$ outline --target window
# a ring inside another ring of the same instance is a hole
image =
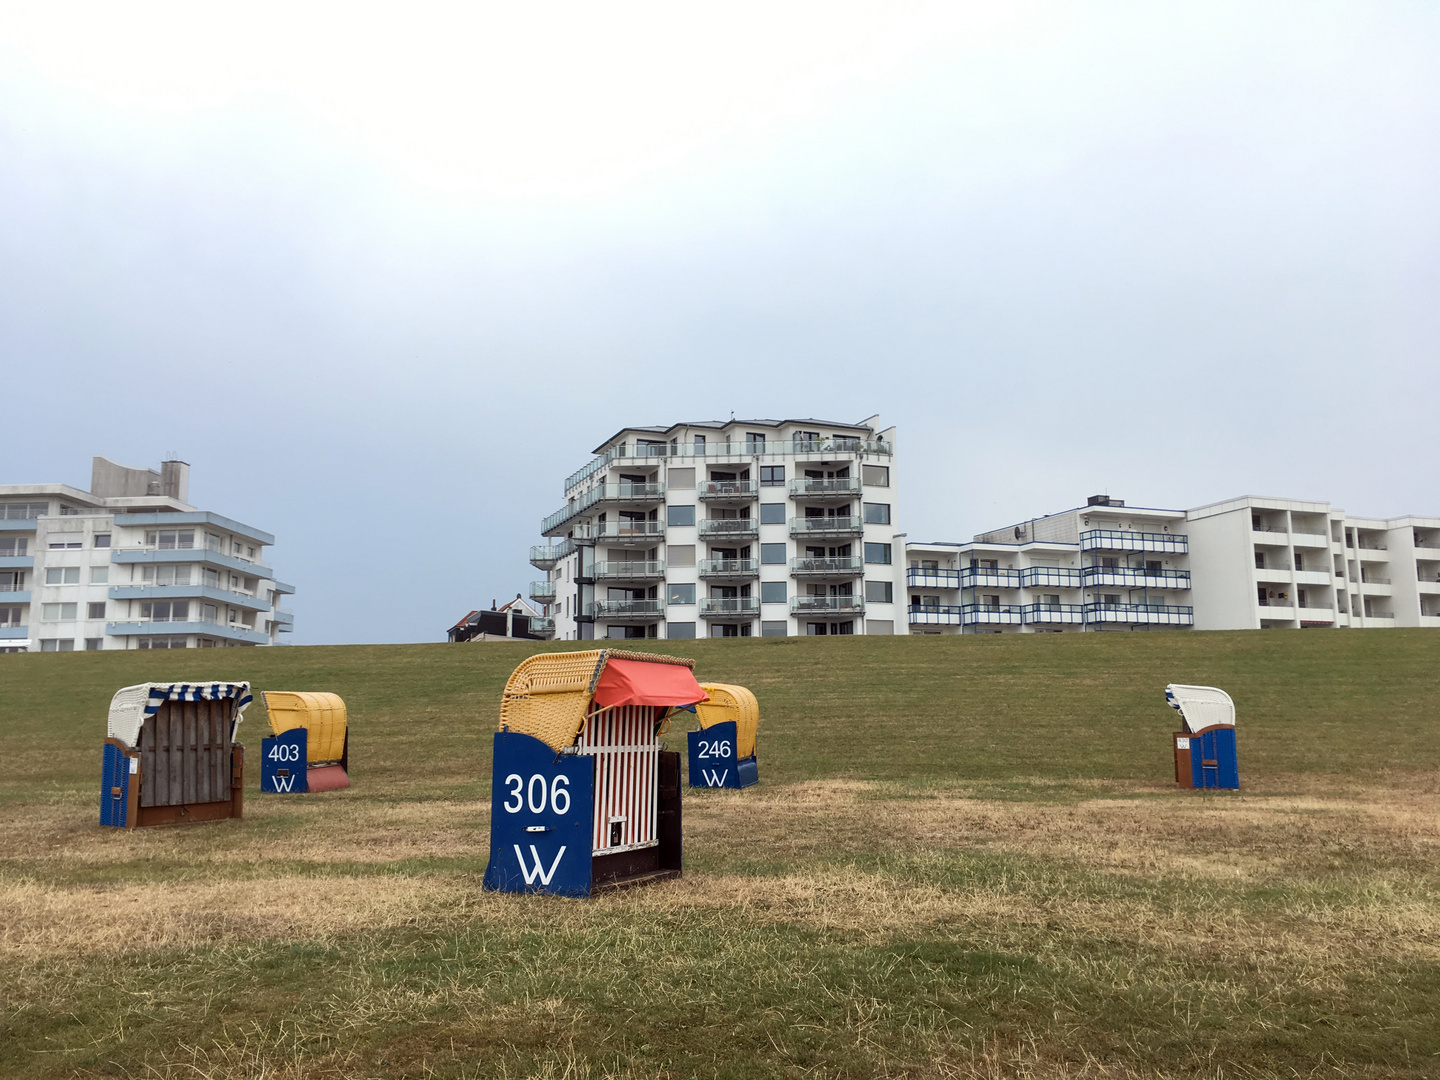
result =
[[[762,433],[746,432],[746,452],[750,454],[765,454],[766,435]]]
[[[866,635],[894,635],[894,624],[893,620],[880,620],[866,619]]]
[[[217,621],[217,609],[215,605],[207,604],[202,606],[202,621],[213,623]]]
[[[863,512],[864,522],[868,524],[891,524],[890,504],[870,503],[863,503]]]
[[[46,569],[46,585],[59,585],[78,584],[80,579],[80,569],[76,567],[55,567]]]
[[[1304,570],[1303,554],[1299,552],[1295,552],[1294,557],[1295,568],[1298,572]]]
[[[695,485],[695,468],[669,468],[667,482],[669,487],[673,489],[693,489]]]
[[[109,566],[90,567],[90,583],[95,584],[104,584],[108,583],[108,578]]]
[[[889,466],[862,465],[862,482],[864,486],[885,487],[890,487]]]
[[[144,566],[142,573],[143,581],[147,584],[151,583],[162,586],[173,585],[186,585],[190,584],[191,567],[187,565]]]
[[[33,503],[21,502],[0,503],[0,519],[15,520],[25,520],[47,515],[49,511],[49,501]]]
[[[783,581],[761,582],[760,591],[760,598],[762,603],[784,603],[788,600],[787,589],[787,582]]]
[[[706,452],[706,445],[707,441],[706,436],[697,434],[693,438],[693,451],[695,456],[704,456]]]
[[[111,534],[96,534],[93,538],[93,546],[96,548],[111,548]]]
[[[668,586],[667,597],[667,605],[693,605],[695,601],[695,585],[691,583],[673,583]]]
[[[63,540],[51,540],[48,545],[50,550],[56,550],[79,549],[83,546],[80,540],[69,541]]]
[[[187,639],[183,637],[158,637],[154,638],[140,638],[137,647],[141,649],[183,649],[187,647]]]
[[[779,524],[783,525],[786,521],[786,512],[787,508],[785,503],[761,503],[760,508],[760,524]]]
[[[22,618],[22,608],[18,607],[0,607],[0,626],[19,626],[24,625]]]
[[[218,553],[223,550],[221,537],[217,535],[207,533],[205,537],[207,550]]]
[[[194,530],[162,530],[146,532],[146,545],[162,550],[192,549],[194,545]]]
[[[42,605],[42,620],[52,621],[74,620],[77,616],[77,603],[48,603]]]
[[[669,505],[667,509],[667,525],[677,527],[694,526],[696,517],[696,508],[692,505]]]
[[[692,622],[668,622],[667,629],[667,638],[674,639],[692,639],[696,637],[696,624]]]
[[[768,565],[784,565],[786,561],[786,551],[787,545],[783,543],[760,543],[761,563]]]
[[[87,618],[94,620],[104,620],[106,613],[106,606],[105,602],[90,602],[87,606]]]
[[[891,544],[873,543],[864,543],[864,561],[868,564],[878,564],[887,565],[892,563],[892,548]]]
[[[866,580],[865,585],[865,601],[873,603],[893,603],[893,583],[889,581],[876,581]]]
[[[28,550],[28,538],[2,537],[0,541],[0,557],[26,556]]]
[[[1265,554],[1262,552],[1255,552],[1255,567],[1258,569],[1265,569]]]
[[[42,639],[41,644],[41,652],[63,652],[74,651],[75,643],[74,639]]]
[[[785,481],[785,468],[782,464],[777,466],[760,466],[760,483],[761,487],[770,486],[783,486]]]
[[[103,638],[85,638],[84,647],[86,651],[101,651],[103,648]]]
[[[175,602],[165,602],[143,603],[141,607],[141,615],[143,619],[155,622],[174,621],[181,622],[189,620],[189,601],[177,601]]]
[[[247,546],[246,550],[247,558],[254,559],[256,555],[256,549],[252,546]]]
[[[203,584],[208,587],[214,588],[218,588],[220,584],[218,571],[212,568],[204,568],[203,573]]]

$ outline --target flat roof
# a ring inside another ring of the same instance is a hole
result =
[[[593,450],[593,454],[598,454],[626,433],[666,435],[683,428],[702,428],[708,430],[721,430],[731,427],[756,427],[777,428],[789,424],[804,424],[855,431],[875,432],[876,428],[865,422],[851,423],[811,418],[790,419],[744,419],[696,421],[683,422],[665,426],[624,426]]]

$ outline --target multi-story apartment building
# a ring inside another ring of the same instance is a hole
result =
[[[979,535],[970,543],[906,544],[907,615],[911,633],[983,633],[1182,628],[1194,625],[1188,548],[1183,511],[1126,507],[1122,501],[1094,495],[1087,505]]]
[[[274,543],[273,535],[188,504],[189,465],[179,461],[164,461],[160,470],[132,469],[95,457],[89,492],[62,484],[0,485],[0,652],[205,647],[272,644],[293,627],[293,615],[275,606],[278,596],[295,592],[266,566],[264,549]]]
[[[1243,497],[1190,510],[1187,514],[1197,584],[1195,592],[1196,627],[1212,628],[1440,626],[1440,518],[1405,517],[1386,520],[1353,517],[1327,503],[1269,498]]]
[[[1085,506],[979,535],[970,543],[906,543],[908,618],[911,633],[1038,632],[1165,628],[1240,629],[1282,627],[1440,626],[1440,518],[1369,519],[1352,517],[1326,503],[1246,497],[1184,511],[1128,507],[1120,500],[1095,495]]]
[[[545,606],[553,635],[562,639],[819,635],[904,632],[903,598],[898,597],[900,553],[895,550],[898,503],[895,434],[873,417],[856,425],[810,420],[698,422],[622,429],[596,449],[594,458],[565,482],[565,505],[541,523],[548,544],[532,549],[531,562],[548,575],[531,586],[531,599]]]

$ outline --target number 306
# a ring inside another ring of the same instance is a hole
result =
[[[545,811],[548,804],[558,816],[568,814],[571,803],[568,777],[559,774],[547,783],[546,777],[540,774],[532,774],[527,784],[519,774],[509,774],[504,781],[509,796],[502,805],[505,811],[514,814],[527,807],[532,814],[539,814]]]

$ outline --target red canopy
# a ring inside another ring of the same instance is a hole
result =
[[[682,665],[610,658],[606,663],[595,690],[594,701],[602,707],[631,705],[658,706],[685,706],[708,700],[708,696],[700,687],[689,668]]]

